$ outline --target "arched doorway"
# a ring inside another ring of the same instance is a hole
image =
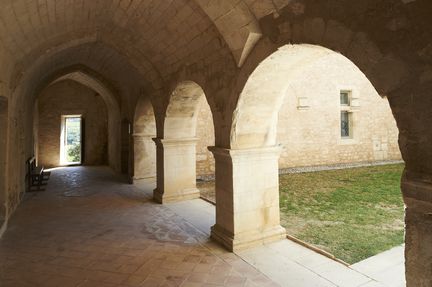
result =
[[[72,70],[74,71],[69,71],[52,74],[48,83],[39,91],[43,91],[61,82],[69,81],[70,84],[80,85],[92,93],[89,97],[96,97],[94,98],[100,97],[100,101],[101,108],[96,110],[99,112],[106,109],[106,125],[105,132],[99,131],[92,134],[87,133],[87,137],[89,136],[93,138],[92,142],[97,142],[100,137],[106,138],[106,146],[99,149],[99,147],[94,145],[87,148],[87,158],[90,164],[99,164],[105,161],[100,159],[95,158],[96,154],[102,152],[106,153],[107,155],[106,163],[115,171],[120,171],[120,147],[120,132],[121,128],[120,121],[120,110],[114,93],[100,80],[94,75],[86,71],[78,70]],[[87,107],[83,107],[74,110],[73,113],[78,114]],[[96,116],[97,112],[93,112],[90,116]],[[89,123],[84,121],[83,125],[89,125]],[[36,118],[34,122],[39,122]],[[106,134],[102,136],[101,132]],[[103,157],[102,154],[99,158]]]
[[[95,166],[96,165],[107,165],[109,161],[108,156],[109,137],[108,136],[108,116],[107,107],[103,99],[96,91],[73,80],[66,79],[61,81],[57,81],[43,90],[39,96],[37,102],[37,123],[38,161],[40,165],[47,168],[51,167],[77,165]]]
[[[157,149],[157,187],[154,192],[154,197],[157,202],[164,202],[177,201],[186,199],[199,198],[199,191],[196,187],[196,163],[197,127],[197,120],[201,102],[205,100],[204,90],[196,83],[191,81],[186,81],[177,85],[171,94],[164,121],[162,138],[155,138]]]

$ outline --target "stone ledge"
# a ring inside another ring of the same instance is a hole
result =
[[[240,149],[229,149],[212,146],[207,149],[214,154],[215,160],[236,161],[240,162],[244,160],[250,161],[254,161],[258,160],[279,158],[282,148],[281,146],[273,146],[256,148]]]
[[[355,168],[365,167],[378,166],[393,164],[399,164],[405,162],[401,160],[387,160],[385,161],[363,162],[349,163],[345,163],[326,165],[307,166],[283,168],[279,170],[279,174],[305,173],[310,172],[314,172],[331,170],[335,170]]]

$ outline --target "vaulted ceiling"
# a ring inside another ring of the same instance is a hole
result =
[[[74,61],[97,62],[101,73],[107,72],[116,79],[124,77],[126,69],[133,70],[153,85],[159,89],[160,80],[167,77],[181,66],[202,61],[216,53],[230,57],[240,66],[261,34],[257,19],[278,9],[276,2],[281,6],[290,1],[235,1],[223,0],[219,1],[201,0],[74,0],[41,0],[37,1],[15,0],[2,0],[0,5],[0,79],[4,82],[9,82],[13,88],[24,74],[35,65],[39,65],[39,73],[46,74],[42,67],[52,70]],[[49,65],[41,63],[44,59],[50,61]],[[124,58],[130,64],[124,65]]]

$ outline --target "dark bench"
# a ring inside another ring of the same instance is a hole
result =
[[[35,157],[32,157],[27,160],[27,173],[28,187],[28,191],[42,191],[41,186],[46,185],[45,181],[49,180],[50,172],[45,171],[43,166],[37,166]],[[36,190],[32,190],[32,187],[37,187],[37,189]]]

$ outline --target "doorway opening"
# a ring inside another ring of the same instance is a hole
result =
[[[63,115],[61,121],[61,134],[60,165],[78,165],[82,164],[82,137],[82,126],[83,120],[81,115]]]

